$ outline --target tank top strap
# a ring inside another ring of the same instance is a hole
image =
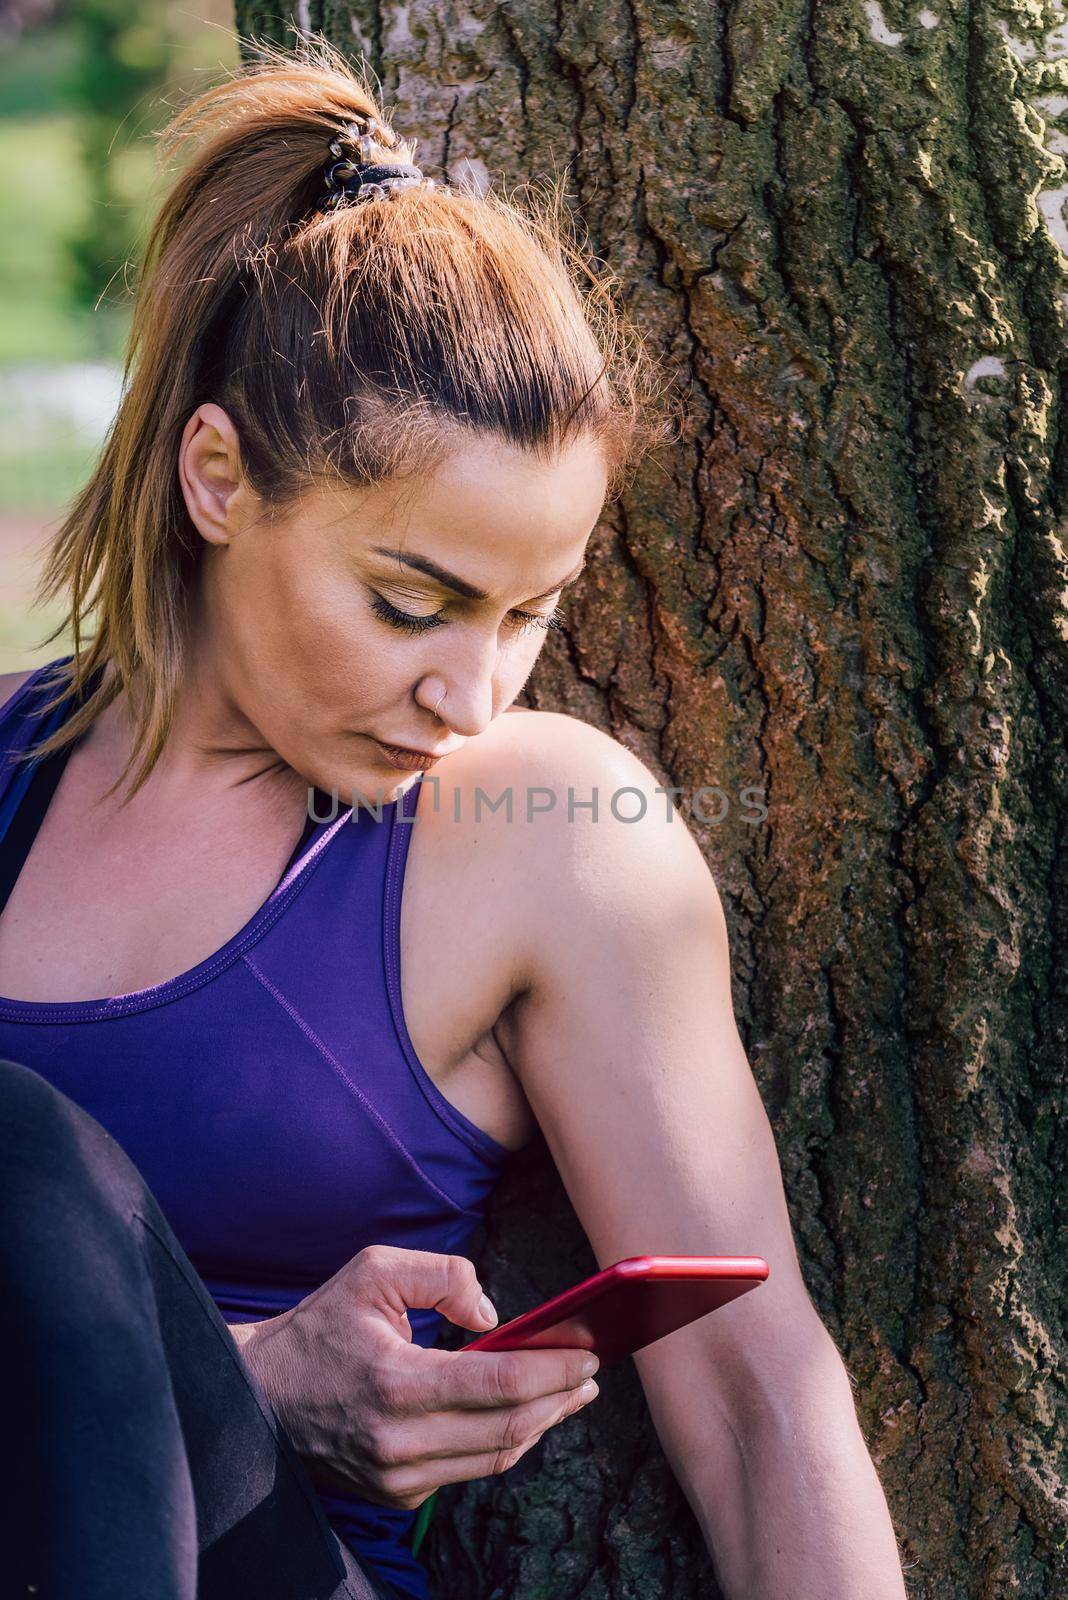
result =
[[[50,735],[61,726],[69,713],[74,698],[69,694],[48,714],[41,710],[45,697],[41,681],[58,666],[69,663],[74,658],[69,656],[46,664],[29,675],[0,710],[0,841],[4,836],[36,773],[43,763],[39,760],[28,762],[16,759],[22,752]]]
[[[69,745],[50,756],[23,763],[14,758],[32,745],[51,735],[69,716],[75,700],[71,693],[46,717],[41,710],[45,697],[42,680],[55,666],[68,663],[74,658],[65,657],[34,670],[0,709],[0,843],[13,841],[18,847],[18,868],[23,864],[74,745]],[[310,809],[301,835],[283,871],[287,874],[320,828],[317,819],[331,798],[316,788],[314,812]],[[95,692],[103,667],[90,678],[88,692]],[[0,876],[0,910],[6,901]]]

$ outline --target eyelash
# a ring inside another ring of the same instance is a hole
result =
[[[434,627],[442,625],[446,620],[442,611],[423,617],[418,617],[398,610],[380,595],[375,594],[371,606],[372,611],[382,620],[389,624],[412,634],[421,634]],[[560,629],[563,613],[555,606],[553,611],[545,615],[518,611],[509,614],[521,618],[523,622],[517,631],[521,633],[533,626],[548,629]]]

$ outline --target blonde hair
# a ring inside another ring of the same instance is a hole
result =
[[[329,142],[350,119],[372,117],[382,129],[381,161],[414,161],[415,141],[399,139],[363,77],[326,41],[316,38],[287,51],[246,40],[257,57],[180,109],[160,134],[162,159],[193,149],[154,218],[139,274],[120,405],[93,473],[54,537],[37,591],[38,602],[63,596],[69,611],[46,643],[70,629],[75,653],[43,677],[50,712],[73,690],[79,703],[62,727],[25,754],[26,760],[52,753],[78,738],[137,674],[131,796],[143,785],[165,746],[186,655],[186,605],[201,546],[177,481],[177,452],[183,429],[198,405],[211,400],[225,408],[238,431],[246,480],[270,505],[284,507],[322,478],[370,487],[434,465],[463,432],[490,435],[549,459],[575,438],[593,437],[605,452],[609,499],[616,498],[641,458],[672,434],[666,375],[615,298],[616,282],[565,226],[566,198],[557,183],[525,204],[488,192],[415,186],[385,198],[319,211]],[[109,663],[114,669],[87,695],[87,679]],[[95,611],[95,633],[83,638],[83,626]]]

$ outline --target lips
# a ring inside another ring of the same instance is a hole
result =
[[[383,758],[391,765],[402,770],[412,771],[426,770],[440,759],[443,753],[431,753],[388,744],[378,739],[373,739]]]

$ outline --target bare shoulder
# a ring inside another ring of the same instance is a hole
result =
[[[496,767],[522,768],[551,781],[555,772],[565,786],[578,763],[587,774],[600,769],[604,776],[617,769],[644,774],[650,783],[656,783],[652,775],[636,756],[611,735],[573,715],[513,706],[476,739],[470,740],[450,761],[462,757],[470,763]]]
[[[552,928],[559,943],[570,928],[623,917],[645,923],[659,911],[702,904],[717,920],[723,915],[712,875],[682,815],[673,802],[668,785],[613,736],[567,713],[528,711],[523,715],[500,717],[485,733],[441,764],[440,805],[455,820],[466,818],[459,831],[475,846],[499,890],[516,896],[526,932]]]
[[[538,817],[567,812],[569,793],[572,813],[580,811],[580,786],[596,781],[601,789],[617,779],[620,786],[633,778],[652,790],[657,782],[644,764],[609,734],[570,714],[513,707],[481,734],[439,765],[443,788],[455,784],[474,797],[474,786],[509,790],[512,811],[531,823]],[[480,815],[495,815],[484,798],[479,804]],[[594,805],[608,804],[613,791],[607,790]]]

